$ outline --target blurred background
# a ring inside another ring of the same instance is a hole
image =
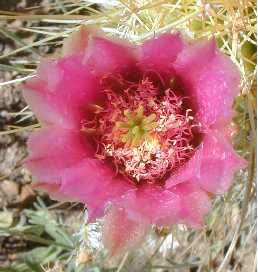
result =
[[[194,272],[207,271],[230,272],[256,272],[256,130],[256,1],[248,0],[159,0],[116,0],[91,1],[81,0],[0,0],[0,271],[13,272],[46,271],[50,272],[113,271],[171,271]],[[154,228],[142,246],[133,253],[112,261],[108,260],[101,243],[101,223],[86,225],[87,212],[81,203],[60,203],[50,200],[47,195],[33,191],[30,186],[32,176],[22,165],[22,161],[26,156],[26,141],[29,133],[38,125],[37,121],[23,99],[20,84],[33,74],[42,57],[58,57],[63,39],[82,24],[101,28],[107,35],[125,38],[135,43],[141,43],[145,39],[166,31],[181,31],[188,38],[215,37],[222,51],[227,54],[238,67],[242,74],[241,93],[235,100],[234,134],[232,140],[236,151],[249,161],[249,168],[236,174],[234,184],[227,194],[214,199],[212,212],[207,216],[205,226],[196,232],[181,225],[166,229]]]

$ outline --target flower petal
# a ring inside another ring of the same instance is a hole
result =
[[[178,169],[178,171],[169,177],[166,181],[166,188],[170,188],[176,185],[193,179],[193,177],[197,176],[199,173],[200,165],[202,161],[201,154],[201,149],[204,148],[200,146],[196,151],[192,158],[182,166]]]
[[[247,166],[247,162],[237,154],[233,149],[231,145],[224,136],[218,133],[209,133],[204,139],[202,148],[201,153],[201,162],[199,170],[199,173],[196,177],[196,182],[198,182],[202,188],[212,193],[219,194],[225,193],[229,188],[233,181],[233,176],[235,172]]]
[[[177,222],[177,215],[180,209],[180,204],[178,196],[172,192],[160,187],[152,185],[154,186],[144,186],[140,188],[136,191],[132,191],[126,194],[118,205],[122,207],[127,208],[131,218],[136,218],[140,216],[153,224],[163,225],[166,224],[170,225]]]
[[[120,255],[126,251],[130,251],[135,248],[139,244],[140,244],[150,228],[150,224],[141,217],[137,218],[131,218],[129,214],[127,213],[126,208],[122,208],[114,206],[113,205],[111,209],[105,217],[103,232],[103,241],[105,246],[109,251],[109,257],[112,257]]]
[[[136,72],[136,58],[135,51],[134,47],[128,44],[123,41],[117,40],[112,40],[107,38],[101,37],[93,37],[87,50],[84,55],[83,62],[91,71],[91,72],[97,76],[102,77],[108,74],[120,73],[126,76]]]
[[[180,34],[171,34],[167,33],[161,35],[156,38],[151,39],[145,42],[140,48],[140,58],[139,63],[141,68],[145,71],[149,70],[153,70],[163,75],[169,74],[172,78],[174,71],[173,64],[177,57],[177,56],[183,47],[183,42]]]
[[[63,56],[69,56],[80,53],[83,53],[88,45],[89,33],[88,29],[84,26],[81,26],[78,31],[76,31],[70,34],[63,42],[63,46],[62,50]]]
[[[192,227],[200,227],[202,223],[204,215],[209,211],[210,205],[209,199],[207,193],[201,189],[198,185],[192,182],[184,182],[186,183],[179,184],[167,190],[164,188],[157,186],[144,186],[136,191],[132,191],[128,193],[121,199],[116,202],[116,205],[127,210],[128,216],[136,221],[141,218],[147,222],[161,226],[169,226],[180,223],[184,223]]]
[[[171,188],[170,190],[177,195],[180,199],[180,211],[178,217],[181,222],[186,224],[194,228],[199,228],[203,224],[203,220],[204,216],[208,213],[211,207],[210,200],[206,192],[202,190],[195,184],[191,182],[186,182],[177,185]]]
[[[217,47],[214,39],[207,41],[201,41],[188,45],[186,45],[179,55],[174,65],[177,74],[187,93],[191,98],[196,109],[197,114],[197,118],[205,127],[209,127],[212,125],[220,125],[229,123],[232,117],[232,108],[233,100],[239,91],[240,75],[236,67],[227,56],[221,53]]]
[[[206,191],[216,194],[221,194],[227,191],[232,183],[234,173],[240,169],[246,167],[247,164],[245,160],[238,156],[225,136],[217,131],[211,131],[205,135],[202,143],[199,147],[196,153],[186,165],[182,168],[179,171],[175,176],[170,177],[167,181],[166,187],[169,188],[173,186],[177,183],[180,183],[189,180],[195,181],[197,183]]]
[[[39,183],[36,182],[31,185],[32,189],[42,191],[48,193],[51,199],[63,202],[75,202],[78,200],[70,198],[69,198],[60,192],[60,186],[59,184],[55,184]]]
[[[129,190],[133,190],[135,188],[125,180],[119,177],[115,177],[115,171],[102,161],[94,159],[86,159],[74,167],[65,170],[62,175],[62,181],[61,192],[67,195],[75,198],[80,200],[80,202],[87,204],[89,211],[89,221],[93,221],[98,218],[104,215],[105,208],[110,201],[113,202],[121,197]]]
[[[104,37],[105,39],[105,33],[103,32],[99,29],[93,27],[87,26],[87,27],[83,25],[81,26],[80,26],[79,30],[72,32],[68,37],[64,39],[63,44],[62,50],[63,56],[68,56],[75,55],[79,53],[84,53],[88,46],[89,46],[90,40],[94,37]]]
[[[28,81],[24,86],[24,96],[26,100],[39,120],[47,124],[54,124],[66,128],[76,128],[80,127],[80,122],[85,116],[87,112],[87,105],[98,98],[98,81],[81,63],[81,55],[77,55],[68,58],[64,58],[60,60],[52,61],[43,61],[38,70],[38,75],[34,78]]]
[[[75,131],[56,128],[45,128],[33,133],[30,137],[28,143],[29,155],[25,162],[26,165],[36,179],[42,182],[60,183],[60,177],[61,173],[64,169],[76,164],[85,158],[94,155],[94,151],[84,134]]]

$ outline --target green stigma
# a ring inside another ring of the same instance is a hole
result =
[[[157,125],[155,121],[157,115],[153,113],[148,116],[144,116],[144,108],[141,104],[135,111],[130,112],[129,110],[125,110],[124,112],[125,120],[116,122],[116,128],[120,130],[121,132],[121,141],[126,144],[129,145],[134,146],[138,146],[143,140],[147,140],[148,141],[152,139],[151,134],[152,131]]]

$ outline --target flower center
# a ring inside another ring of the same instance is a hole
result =
[[[137,83],[128,82],[118,77],[115,84],[110,82],[103,87],[103,91],[106,97],[104,106],[95,105],[91,105],[91,109],[94,113],[94,117],[91,121],[84,122],[82,130],[91,135],[97,145],[96,157],[103,160],[110,159],[116,167],[119,173],[127,177],[136,184],[140,184],[146,182],[152,183],[154,182],[163,183],[167,176],[188,160],[193,155],[194,149],[193,141],[194,137],[193,130],[195,126],[191,109],[185,108],[182,97],[177,96],[174,91],[169,88],[161,90],[147,77],[145,77]]]
[[[140,145],[144,140],[148,141],[151,140],[151,133],[153,130],[157,125],[155,121],[157,115],[153,113],[148,116],[144,116],[144,108],[141,104],[135,111],[126,110],[124,111],[124,115],[125,117],[123,121],[117,121],[115,125],[116,125],[117,131],[121,133],[121,141],[127,145],[128,146],[136,147]]]

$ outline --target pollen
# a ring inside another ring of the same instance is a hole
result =
[[[196,126],[193,113],[191,109],[186,107],[183,102],[184,98],[177,95],[175,91],[170,88],[161,91],[160,86],[156,86],[150,78],[145,77],[136,84],[126,81],[122,81],[120,77],[115,78],[109,78],[108,84],[103,85],[103,92],[107,99],[106,105],[92,105],[90,109],[94,116],[92,120],[83,124],[82,130],[90,136],[97,144],[96,156],[98,159],[111,160],[117,169],[117,173],[126,176],[129,180],[135,184],[150,183],[157,183],[161,184],[166,178],[193,155],[194,147],[192,141],[194,137],[194,129]]]

